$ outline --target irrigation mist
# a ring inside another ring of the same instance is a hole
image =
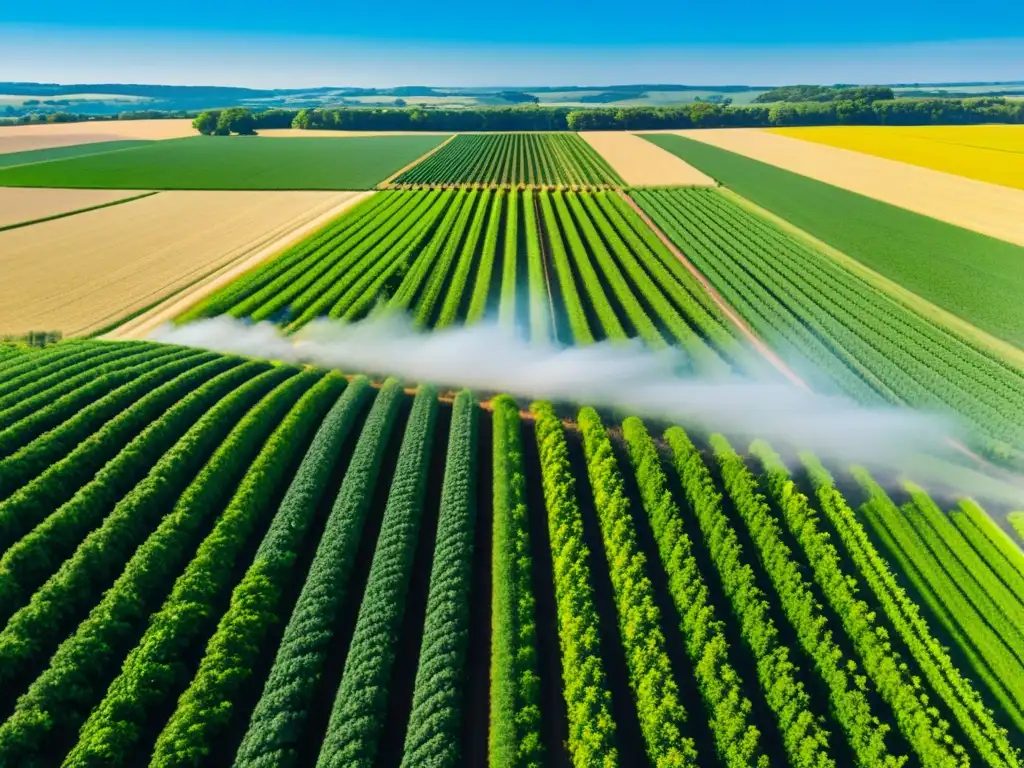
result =
[[[348,372],[397,377],[408,382],[428,382],[444,388],[467,388],[484,393],[506,393],[524,402],[534,399],[580,404],[726,434],[740,450],[754,438],[767,439],[779,450],[789,447],[810,450],[831,462],[906,473],[918,480],[1009,503],[1024,501],[1024,487],[998,480],[963,466],[954,467],[947,459],[955,455],[948,436],[959,433],[958,425],[940,416],[904,408],[865,408],[846,398],[825,396],[800,390],[783,381],[766,383],[737,378],[716,379],[696,378],[684,374],[686,359],[679,350],[651,351],[638,342],[603,342],[581,347],[537,346],[489,323],[425,332],[415,329],[405,315],[383,314],[350,325],[330,320],[313,321],[291,337],[269,322],[253,324],[224,316],[180,326],[164,326],[153,333],[152,340],[296,363],[308,363]]]

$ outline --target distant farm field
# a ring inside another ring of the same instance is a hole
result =
[[[161,140],[191,136],[195,134],[189,119],[150,119],[146,120],[100,120],[75,123],[60,123],[37,125],[0,126],[0,154],[91,143],[127,140]]]
[[[145,193],[140,191],[42,188],[0,188],[0,229],[68,214],[75,212],[110,204]]]
[[[0,186],[142,189],[223,190],[350,190],[369,189],[441,143],[443,136],[412,136],[353,138],[345,140],[296,138],[266,139],[255,137],[196,137],[156,143],[126,152],[107,153],[43,164],[0,170]]]
[[[709,186],[715,183],[710,177],[689,165],[676,155],[671,154],[633,134],[623,131],[592,131],[579,134],[614,170],[630,186],[651,186],[688,185]]]
[[[794,173],[707,144],[671,134],[645,134],[648,139],[674,153],[734,191],[939,306],[990,333],[1020,346],[1024,341],[1024,269],[1024,248],[992,238]]]
[[[401,174],[394,182],[399,185],[462,184],[553,186],[596,186],[622,184],[622,180],[606,161],[576,134],[564,133],[512,133],[460,134],[427,159]]]
[[[301,192],[165,192],[131,202],[0,233],[0,334],[18,334],[33,330],[59,330],[66,336],[88,334],[104,328],[128,315],[144,309],[222,267],[233,264],[344,201],[347,193]]]
[[[981,125],[977,126],[841,126],[786,128],[770,129],[774,133],[895,160],[1005,186],[1024,189],[1024,125]]]
[[[16,166],[47,162],[129,149],[145,146],[151,142],[140,140],[127,140],[122,141],[98,142],[0,154],[0,168],[6,168]]]

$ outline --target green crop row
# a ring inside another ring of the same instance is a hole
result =
[[[329,652],[334,644],[336,619],[348,593],[348,583],[385,452],[395,425],[404,393],[399,382],[390,379],[377,395],[359,437],[303,587],[286,627],[267,680],[235,759],[238,768],[269,764],[283,767],[294,764],[313,703],[313,697]],[[367,388],[366,380],[349,385]]]
[[[179,500],[178,513],[205,508],[207,516],[221,513],[182,574],[176,579],[160,610],[151,619],[140,641],[129,654],[102,700],[81,728],[79,740],[64,763],[69,766],[97,766],[108,760],[125,763],[139,749],[145,725],[152,720],[162,703],[177,696],[187,685],[194,670],[184,660],[215,630],[224,601],[231,595],[232,581],[245,547],[262,533],[273,514],[277,488],[288,480],[325,415],[338,398],[343,381],[327,375],[304,393],[274,430],[248,467],[241,466],[233,471],[245,471],[226,508],[219,510],[218,497],[197,484]]]
[[[432,442],[438,407],[437,392],[429,386],[422,386],[416,396],[402,442],[366,586],[341,679],[317,761],[318,768],[357,766],[368,768],[374,764],[386,716],[391,678],[419,534],[425,501]]]
[[[1024,727],[1024,710],[1019,703],[1024,700],[1024,665],[1019,657],[1020,649],[1008,647],[995,629],[988,624],[983,614],[984,596],[978,594],[969,576],[962,585],[946,568],[952,568],[951,556],[941,548],[934,550],[928,540],[937,545],[926,521],[918,528],[915,507],[902,510],[894,504],[887,494],[863,468],[855,468],[853,475],[869,497],[861,510],[869,526],[912,584],[924,603],[956,643],[958,649],[970,663],[972,672],[980,678],[1019,727]]]
[[[460,742],[463,690],[466,680],[466,662],[469,639],[469,623],[476,510],[477,405],[470,391],[463,391],[455,398],[445,464],[445,470],[422,641],[413,692],[412,708],[406,733],[402,765],[411,768],[424,765],[454,768],[460,764]]]
[[[681,512],[670,491],[657,449],[641,420],[630,416],[621,424],[631,465],[636,478],[641,500],[656,540],[661,561],[667,575],[671,596],[680,616],[680,623],[715,740],[716,751],[722,763],[730,768],[767,767],[770,759],[761,752],[760,733],[751,720],[751,703],[743,692],[743,682],[729,660],[729,644],[724,632],[724,624],[715,617],[715,608],[709,600],[708,588],[693,555],[693,545],[684,530]]]
[[[622,180],[599,154],[576,134],[505,133],[484,135],[461,134],[393,181],[398,185],[475,184],[510,186],[581,186],[622,185]]]
[[[802,453],[801,458],[808,471],[820,509],[835,530],[850,560],[871,590],[875,599],[931,688],[952,714],[961,729],[981,756],[992,766],[1019,766],[1020,762],[1008,741],[1006,731],[998,727],[970,681],[962,675],[943,646],[934,635],[917,605],[911,600],[843,497],[835,488],[832,476],[814,456]]]
[[[215,740],[234,714],[235,694],[252,673],[260,642],[274,621],[286,586],[292,577],[297,553],[304,542],[340,454],[341,448],[362,406],[359,388],[347,389],[324,419],[289,487],[252,563],[232,594],[230,604],[209,641],[196,675],[179,699],[175,710],[156,741],[151,764],[155,766],[202,764]],[[333,374],[323,380],[326,386],[344,381],[340,375]]]
[[[683,735],[687,716],[665,647],[666,641],[661,628],[662,615],[655,602],[653,586],[646,572],[646,562],[638,543],[630,505],[609,437],[596,411],[588,407],[579,411],[578,422],[582,434],[588,472],[618,614],[618,623],[641,727],[651,762],[659,766],[697,766],[697,752],[693,739]]]
[[[765,595],[756,584],[755,575],[740,544],[738,536],[723,508],[722,497],[716,490],[710,472],[685,431],[679,427],[672,427],[665,434],[689,505],[695,515],[732,610],[739,623],[742,638],[754,659],[760,684],[768,705],[775,715],[786,752],[791,764],[803,768],[821,768],[835,765],[831,752],[828,733],[812,708],[810,697],[800,679],[801,673],[790,659],[791,651],[781,641]]]
[[[755,216],[714,190],[636,191],[635,197],[763,338],[783,351],[794,351],[818,366],[832,385],[863,402],[905,402],[917,407],[938,408],[965,416],[981,427],[990,440],[982,446],[998,455],[1007,453],[1001,446],[1024,447],[1024,376],[982,353],[876,289],[838,263]]]
[[[898,728],[925,764],[950,767],[969,764],[965,749],[949,734],[949,724],[941,719],[936,709],[927,707],[922,698],[923,690],[918,679],[911,677],[905,664],[888,640],[870,607],[857,594],[859,587],[856,576],[844,568],[838,552],[830,542],[806,496],[798,491],[779,455],[765,442],[757,441],[751,447],[751,453],[758,457],[764,468],[765,483],[776,508],[780,511],[782,520],[808,559],[813,577],[849,637],[870,681],[891,710]]]
[[[540,768],[544,751],[539,732],[540,705],[535,608],[528,513],[526,502],[526,482],[520,416],[515,401],[505,395],[493,400],[493,540],[492,563],[492,620],[489,753],[490,764],[496,768]]]
[[[54,654],[45,671],[32,684],[0,731],[5,754],[30,752],[38,748],[44,738],[59,735],[63,740],[80,725],[113,677],[117,663],[140,636],[145,621],[194,550],[195,540],[212,511],[210,502],[229,490],[210,482],[227,482],[239,474],[250,455],[246,441],[260,442],[303,390],[320,376],[313,372],[297,375],[294,369],[278,368],[267,371],[238,387],[212,408],[120,503],[11,622],[0,636],[3,669],[18,671]],[[55,644],[95,601],[98,588],[119,572],[112,586],[73,633],[52,652]],[[139,544],[128,537],[143,519],[166,513],[152,534]],[[204,461],[210,447],[217,447],[201,471],[195,472],[195,461]]]
[[[574,766],[603,766],[611,768],[619,763],[615,723],[611,714],[611,693],[607,682],[598,628],[598,615],[594,599],[588,547],[584,542],[583,520],[576,498],[576,483],[571,469],[563,426],[550,403],[535,403],[531,408],[534,416],[551,547],[559,637],[562,658],[563,690],[569,721],[568,751]]]

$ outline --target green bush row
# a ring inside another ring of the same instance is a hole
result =
[[[403,618],[426,498],[426,486],[432,451],[433,434],[439,405],[436,390],[424,384],[417,393],[403,438],[366,586],[341,679],[317,762],[317,768],[364,766],[368,768],[374,764],[386,716],[391,677]]]

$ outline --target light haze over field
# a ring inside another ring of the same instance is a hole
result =
[[[258,87],[442,85],[453,86],[504,86],[639,83],[745,84],[1007,80],[1024,78],[1024,4],[1003,0],[972,4],[916,1],[896,3],[868,0],[855,5],[793,0],[742,5],[655,0],[634,9],[607,2],[577,3],[564,0],[490,4],[458,0],[441,6],[410,0],[395,0],[389,4],[281,3],[267,0],[138,4],[115,0],[94,4],[46,0],[6,5],[0,17],[0,46],[5,80],[232,85]]]

